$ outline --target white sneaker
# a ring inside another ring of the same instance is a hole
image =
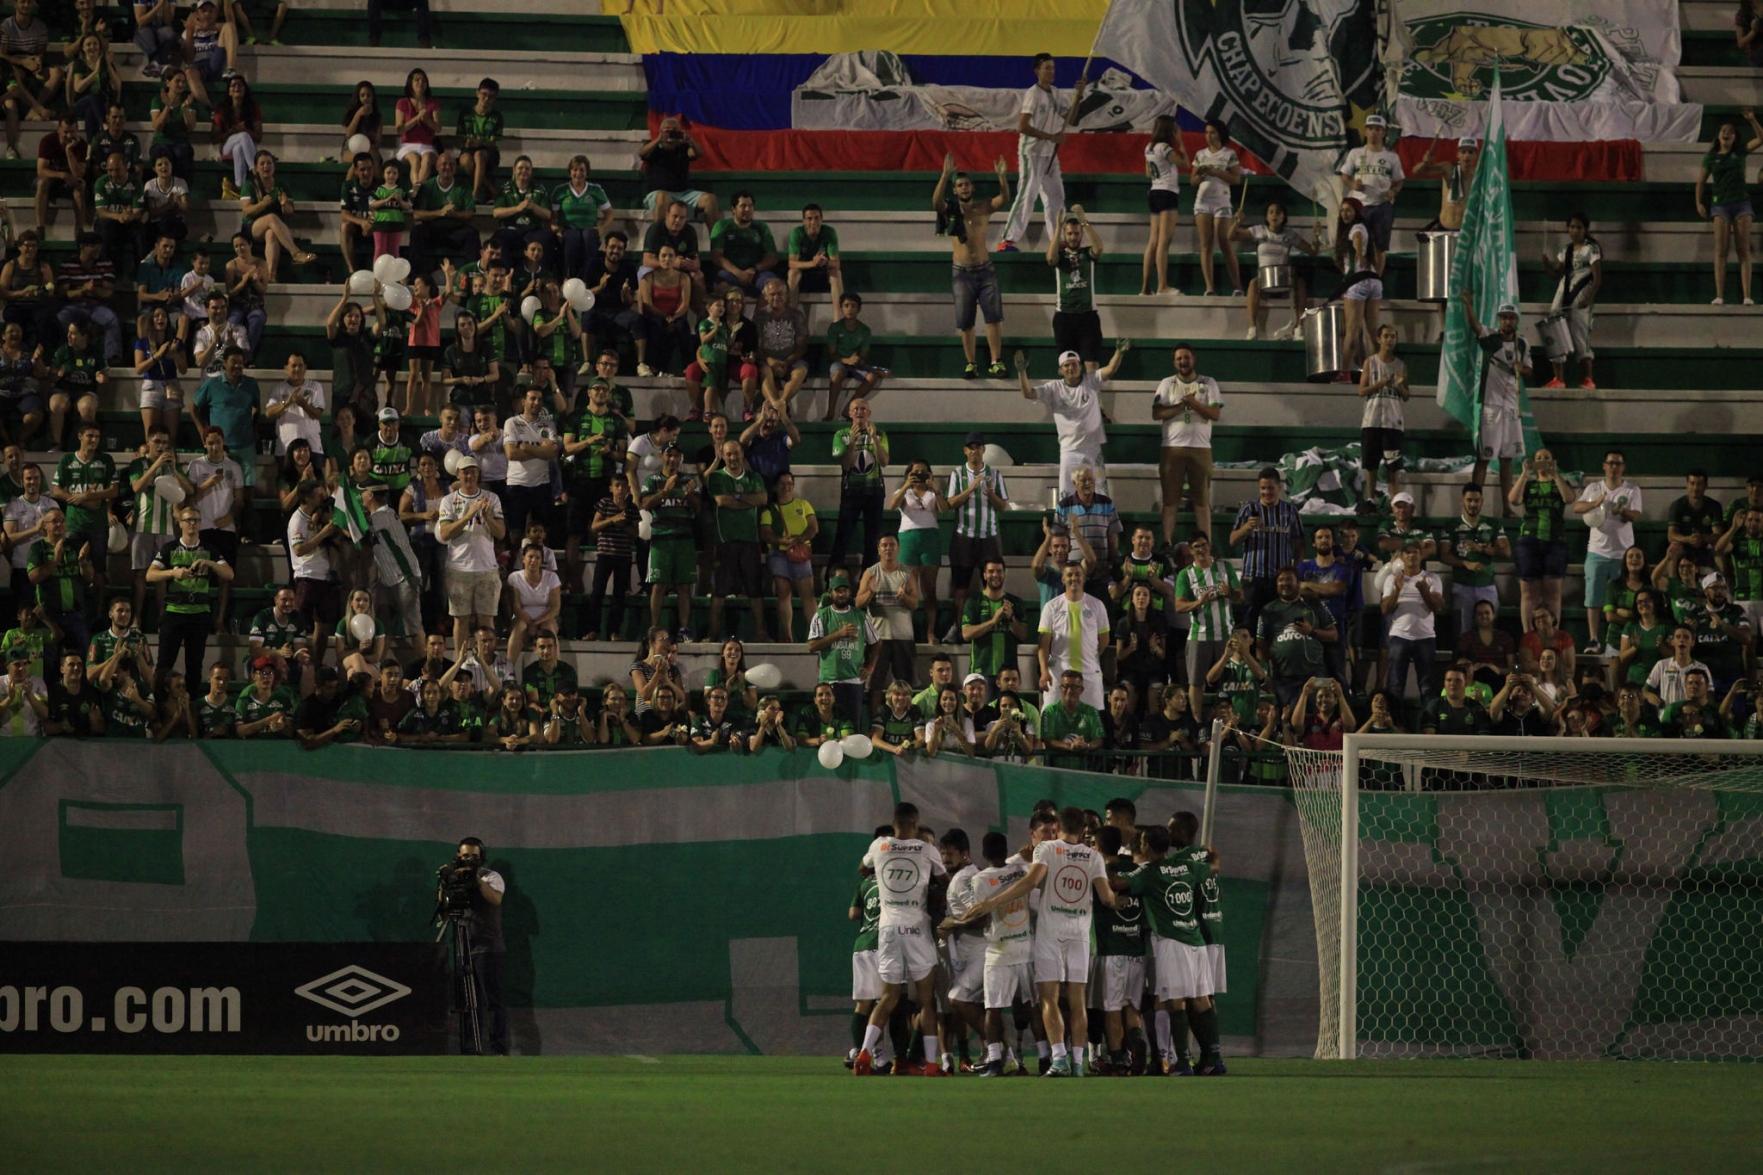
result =
[[[1258,339],[1259,335],[1259,331],[1257,326],[1251,325],[1247,330],[1245,336],[1246,340],[1253,341]]]
[[[1717,297],[1712,299],[1710,305],[1717,306],[1722,306],[1726,303],[1723,297]]]
[[[1755,304],[1754,299],[1750,297],[1745,297],[1742,301],[1742,305],[1747,306],[1754,306]]]
[[[638,363],[636,371],[637,376],[641,378],[650,378],[654,377],[655,373],[651,367],[645,363]]]
[[[1271,337],[1277,341],[1289,341],[1296,337],[1298,329],[1298,323],[1294,321],[1277,328]]]

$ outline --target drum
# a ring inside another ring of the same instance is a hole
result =
[[[1420,302],[1443,303],[1450,301],[1450,272],[1458,237],[1456,232],[1417,233],[1416,297]]]
[[[1290,265],[1262,266],[1258,271],[1257,280],[1261,296],[1284,295],[1290,292],[1294,283],[1294,271]]]
[[[1572,352],[1572,339],[1566,311],[1557,311],[1544,316],[1536,325],[1537,333],[1546,357],[1552,361],[1564,361]]]
[[[1301,320],[1301,332],[1305,348],[1307,380],[1311,382],[1327,382],[1335,380],[1344,370],[1345,336],[1345,307],[1339,301],[1306,309]]]

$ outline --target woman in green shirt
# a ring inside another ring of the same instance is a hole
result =
[[[568,166],[569,181],[552,191],[555,216],[553,221],[561,235],[564,260],[563,275],[588,281],[590,268],[599,255],[600,235],[612,222],[611,203],[603,188],[589,179],[590,170],[588,157],[578,154],[570,159]]]
[[[196,124],[196,109],[184,71],[167,71],[159,94],[150,105],[150,121],[153,131],[149,155],[155,158],[163,154],[172,160],[174,175],[188,183],[193,175],[193,148],[190,142],[190,135]]]
[[[448,389],[448,401],[454,405],[466,409],[495,403],[494,393],[501,377],[498,360],[479,337],[477,317],[469,311],[461,310],[455,316],[456,337],[443,353],[443,363],[446,373],[443,380]]]
[[[1666,643],[1674,627],[1659,616],[1657,596],[1650,590],[1643,590],[1635,595],[1635,618],[1622,629],[1617,671],[1618,689],[1624,683],[1644,685],[1651,670],[1658,661],[1670,653]]]
[[[496,199],[492,214],[497,227],[492,240],[499,248],[503,257],[513,264],[522,256],[529,240],[541,240],[545,250],[545,265],[555,273],[559,259],[558,239],[552,230],[553,214],[547,191],[535,181],[533,164],[529,156],[521,155],[514,161],[511,178]]]
[[[1763,127],[1752,110],[1742,112],[1754,134],[1741,147],[1738,123],[1728,121],[1720,126],[1713,149],[1704,157],[1695,188],[1696,209],[1700,217],[1712,219],[1715,243],[1714,261],[1715,293],[1712,305],[1724,305],[1725,271],[1729,242],[1736,243],[1743,305],[1753,305],[1751,285],[1752,267],[1749,236],[1753,220],[1753,209],[1746,190],[1745,169],[1748,154],[1763,147]],[[1712,185],[1712,207],[1705,200],[1705,188]]]
[[[352,300],[345,280],[339,300],[327,318],[325,328],[332,350],[333,396],[333,416],[343,451],[354,448],[357,427],[371,434],[377,405],[377,375],[373,355],[373,339],[362,307]]]
[[[91,139],[97,136],[108,105],[113,102],[121,103],[122,86],[121,77],[111,67],[102,38],[93,32],[79,38],[77,50],[69,64],[66,86],[68,104],[83,120],[86,137]]]
[[[300,248],[283,217],[293,214],[293,202],[276,177],[276,159],[270,151],[260,149],[255,155],[251,172],[241,190],[239,201],[243,218],[243,231],[264,244],[268,282],[276,283],[282,251],[290,253],[296,265],[304,266],[317,259],[315,255]]]

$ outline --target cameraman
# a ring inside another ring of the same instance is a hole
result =
[[[470,933],[472,971],[476,981],[480,1031],[486,1031],[488,1049],[499,1055],[508,1055],[507,1019],[503,1000],[502,975],[506,952],[501,909],[506,888],[503,876],[486,866],[485,844],[477,837],[465,837],[459,842],[455,861],[449,867],[455,881],[476,881],[466,892],[469,902],[460,925]],[[461,1051],[468,1054],[473,1048],[462,1016],[461,1025]]]

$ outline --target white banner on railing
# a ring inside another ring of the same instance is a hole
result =
[[[1508,137],[1513,140],[1576,141],[1611,139],[1690,143],[1698,140],[1702,106],[1682,101],[1675,71],[1682,54],[1677,0],[1602,0],[1595,5],[1559,0],[1397,0],[1396,34],[1390,52],[1400,65],[1396,117],[1405,134],[1433,137],[1480,136],[1485,122],[1485,101],[1496,66],[1500,69]]]

